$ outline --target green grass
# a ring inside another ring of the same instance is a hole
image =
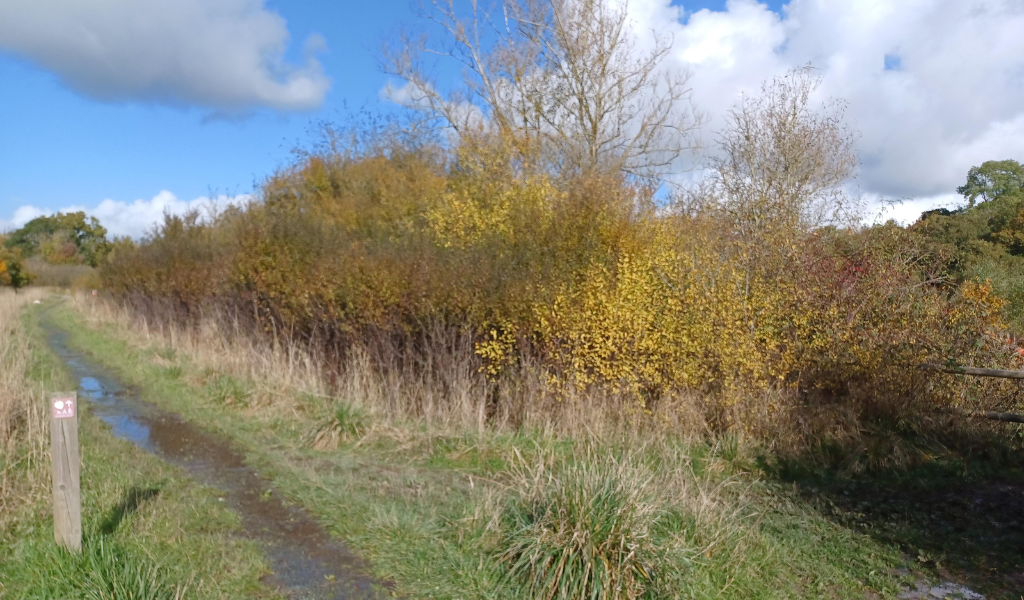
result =
[[[660,573],[672,570],[696,551],[685,546],[681,555],[659,556],[659,548],[676,548],[671,536],[682,527],[682,523],[667,522],[660,540],[651,532],[664,515],[651,489],[652,474],[625,461],[582,460],[567,465],[555,473],[548,473],[542,461],[538,466],[524,465],[513,497],[503,511],[501,561],[506,564],[509,575],[523,585],[531,597],[570,599],[585,598],[654,597]]]
[[[215,491],[196,484],[182,472],[109,433],[108,427],[91,414],[87,402],[80,407],[80,441],[83,454],[82,474],[83,552],[77,555],[55,547],[49,493],[48,464],[25,465],[12,479],[21,501],[12,504],[0,520],[0,597],[14,599],[80,598],[112,600],[129,599],[200,598],[204,599],[275,598],[280,597],[258,581],[268,570],[256,543],[234,537],[239,525],[237,517],[219,502]],[[35,336],[29,377],[43,389],[73,389],[77,387],[45,345],[38,323],[40,312],[38,308],[28,311],[22,322]]]
[[[368,416],[327,400],[294,394],[300,403],[298,411],[253,410],[243,402],[225,402],[239,391],[256,390],[259,382],[228,380],[159,345],[143,347],[127,343],[125,334],[109,325],[91,330],[68,306],[53,311],[53,321],[71,333],[70,343],[106,365],[149,400],[230,438],[286,497],[307,507],[332,534],[344,540],[369,561],[376,577],[395,582],[397,595],[420,598],[530,598],[549,579],[521,566],[531,552],[560,561],[565,545],[539,544],[542,533],[557,530],[560,522],[587,531],[628,520],[614,535],[603,538],[643,547],[643,560],[580,547],[565,559],[581,564],[611,568],[630,573],[632,588],[658,598],[834,598],[894,597],[908,577],[895,574],[907,562],[894,543],[885,543],[829,518],[792,488],[750,470],[753,463],[735,439],[709,445],[662,440],[636,448],[627,440],[595,449],[587,441],[552,437],[533,432],[480,433],[434,430],[416,422],[398,426],[372,422]],[[326,423],[337,431],[337,449],[316,450],[309,447],[310,434]],[[630,483],[613,465],[625,457],[651,477]],[[603,506],[584,506],[572,499],[591,488],[607,491]],[[535,472],[543,464],[551,465],[550,479],[540,478],[531,490],[523,471]],[[594,480],[565,478],[574,471],[595,473]],[[592,591],[596,575],[576,588]],[[627,503],[643,501],[635,512]]]
[[[139,600],[170,600],[189,596],[189,583],[176,583],[171,580],[173,573],[166,569],[137,546],[129,546],[108,537],[102,536],[86,539],[81,553],[71,553],[46,541],[38,547],[30,547],[31,562],[27,566],[25,575],[32,578],[33,584],[23,591],[28,598],[78,598],[92,600],[105,600],[116,598]]]
[[[309,444],[312,448],[322,450],[337,449],[342,442],[356,440],[366,433],[368,418],[364,411],[345,402],[338,402],[332,409],[327,417],[321,420],[316,428],[310,435]]]

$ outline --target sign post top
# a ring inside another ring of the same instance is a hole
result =
[[[65,395],[56,395],[51,398],[52,415],[54,419],[59,419],[74,418],[76,415],[76,406],[77,402],[75,396]]]

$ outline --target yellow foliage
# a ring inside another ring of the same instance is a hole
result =
[[[209,225],[168,223],[160,236],[114,261],[104,272],[114,293],[144,292],[194,306],[206,298],[225,298],[264,326],[338,344],[368,332],[401,335],[410,341],[431,322],[473,329],[479,370],[494,381],[525,356],[541,366],[555,390],[605,388],[631,398],[641,411],[668,393],[694,389],[725,406],[751,391],[782,387],[844,396],[857,389],[896,395],[907,393],[906,370],[925,360],[974,359],[991,364],[995,356],[981,342],[1003,326],[998,312],[1005,304],[987,283],[965,283],[954,296],[941,286],[923,281],[914,233],[889,224],[862,230],[803,230],[775,225],[738,234],[732,222],[720,214],[692,214],[653,208],[647,193],[610,174],[561,179],[533,168],[514,150],[500,144],[493,148],[463,147],[445,164],[428,154],[313,157],[267,181],[261,202]]]
[[[953,322],[979,322],[990,328],[998,330],[1004,328],[1000,314],[1000,310],[1006,307],[1008,301],[995,295],[991,282],[987,280],[983,283],[974,281],[965,281],[960,288],[960,295],[965,302],[954,309],[952,316]]]

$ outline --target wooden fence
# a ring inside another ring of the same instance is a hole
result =
[[[1017,379],[1024,380],[1024,371],[977,368],[973,367],[950,367],[934,364],[921,364],[919,368],[947,373],[972,376]],[[1024,423],[1024,415],[993,411],[973,411],[958,409],[951,409],[952,413],[967,417],[984,418],[1000,421],[1019,423]]]

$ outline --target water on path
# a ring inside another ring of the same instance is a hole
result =
[[[201,483],[222,490],[226,504],[240,515],[244,535],[260,542],[273,572],[267,583],[280,587],[290,598],[324,600],[374,598],[374,582],[363,570],[364,564],[343,545],[329,536],[321,526],[300,507],[284,503],[269,481],[245,463],[241,455],[233,449],[227,439],[202,429],[176,415],[140,400],[106,370],[67,344],[67,333],[54,327],[47,327],[49,345],[80,382],[80,392],[91,408],[91,412],[111,427],[112,433],[185,470]]]

